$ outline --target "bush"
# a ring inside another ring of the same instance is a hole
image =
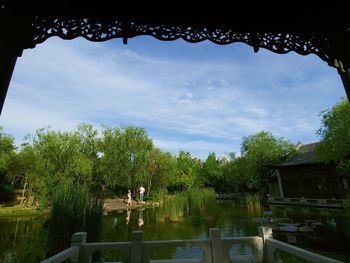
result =
[[[15,198],[15,190],[13,186],[6,184],[0,184],[0,201],[8,202],[9,201],[13,201]]]

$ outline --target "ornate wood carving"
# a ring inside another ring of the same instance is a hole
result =
[[[50,37],[57,36],[63,39],[73,39],[77,37],[83,37],[91,41],[104,41],[115,38],[123,38],[125,44],[129,38],[141,35],[149,35],[161,40],[169,41],[179,39],[179,38],[192,43],[208,40],[219,45],[224,45],[236,42],[242,42],[254,47],[254,51],[257,52],[259,48],[264,48],[279,54],[283,54],[292,51],[302,55],[315,54],[332,66],[336,66],[333,61],[340,60],[332,50],[330,41],[327,35],[317,35],[294,32],[287,33],[273,32],[238,32],[228,29],[183,26],[159,24],[124,22],[113,20],[102,20],[85,18],[75,19],[59,18],[50,16],[48,17],[36,17],[32,24],[33,34],[33,40],[35,44],[41,43]],[[343,59],[343,64],[348,62]]]

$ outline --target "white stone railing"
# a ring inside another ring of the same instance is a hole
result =
[[[77,247],[71,247],[67,249],[47,259],[41,262],[50,263],[52,263],[63,262],[69,259],[70,259],[74,262],[78,262],[79,256],[79,248]]]
[[[267,239],[266,241],[267,255],[267,262],[280,262],[279,255],[279,251],[283,251],[289,254],[300,258],[309,261],[307,262],[324,263],[341,263],[343,262],[337,260],[326,257],[297,247],[291,245],[272,238],[273,239]]]
[[[312,262],[329,263],[342,263],[339,261],[325,257],[285,243],[272,238],[272,229],[268,227],[259,227],[259,236],[227,238],[221,238],[220,230],[216,228],[210,228],[209,239],[179,240],[142,241],[142,231],[136,231],[132,232],[132,242],[114,242],[86,243],[86,233],[80,232],[73,235],[71,247],[41,262],[44,263],[60,263],[70,258],[73,263],[91,263],[93,252],[107,249],[124,251],[129,258],[131,263],[160,263],[164,262],[171,263],[179,262],[198,263],[217,263],[240,262],[250,262],[261,263],[266,262],[270,263],[275,262],[281,262],[278,258],[278,251],[283,251],[289,254],[294,255]],[[183,259],[171,259],[155,260],[151,259],[153,250],[166,247],[200,247],[203,252],[203,257]],[[249,254],[230,256],[230,251],[233,246],[245,247],[248,246],[252,248]]]

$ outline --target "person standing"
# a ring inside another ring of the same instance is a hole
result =
[[[145,189],[142,185],[139,190],[140,194],[140,201],[143,202],[144,198]]]
[[[131,197],[131,192],[132,191],[128,190],[127,197],[128,197],[127,202],[127,206],[131,206],[132,202]]]

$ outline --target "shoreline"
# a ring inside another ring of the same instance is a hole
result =
[[[132,200],[132,204],[131,206],[127,206],[125,201],[121,198],[117,198],[113,199],[109,198],[104,200],[105,204],[105,212],[118,211],[131,210],[135,209],[148,208],[156,207],[160,206],[161,202],[139,202],[135,200]]]
[[[0,205],[0,219],[14,217],[21,217],[38,216],[47,214],[47,211],[38,211],[36,207],[29,207],[14,205],[16,206],[6,206]]]
[[[22,217],[39,216],[48,214],[50,212],[46,211],[38,210],[37,207],[29,207],[22,205],[16,205],[5,203],[0,203],[0,219],[15,217]],[[157,207],[160,206],[161,202],[139,202],[132,199],[132,206],[127,206],[125,201],[121,198],[117,198],[113,199],[112,198],[108,198],[104,200],[105,205],[104,206],[104,214],[109,212],[116,211],[132,210],[137,209]]]

